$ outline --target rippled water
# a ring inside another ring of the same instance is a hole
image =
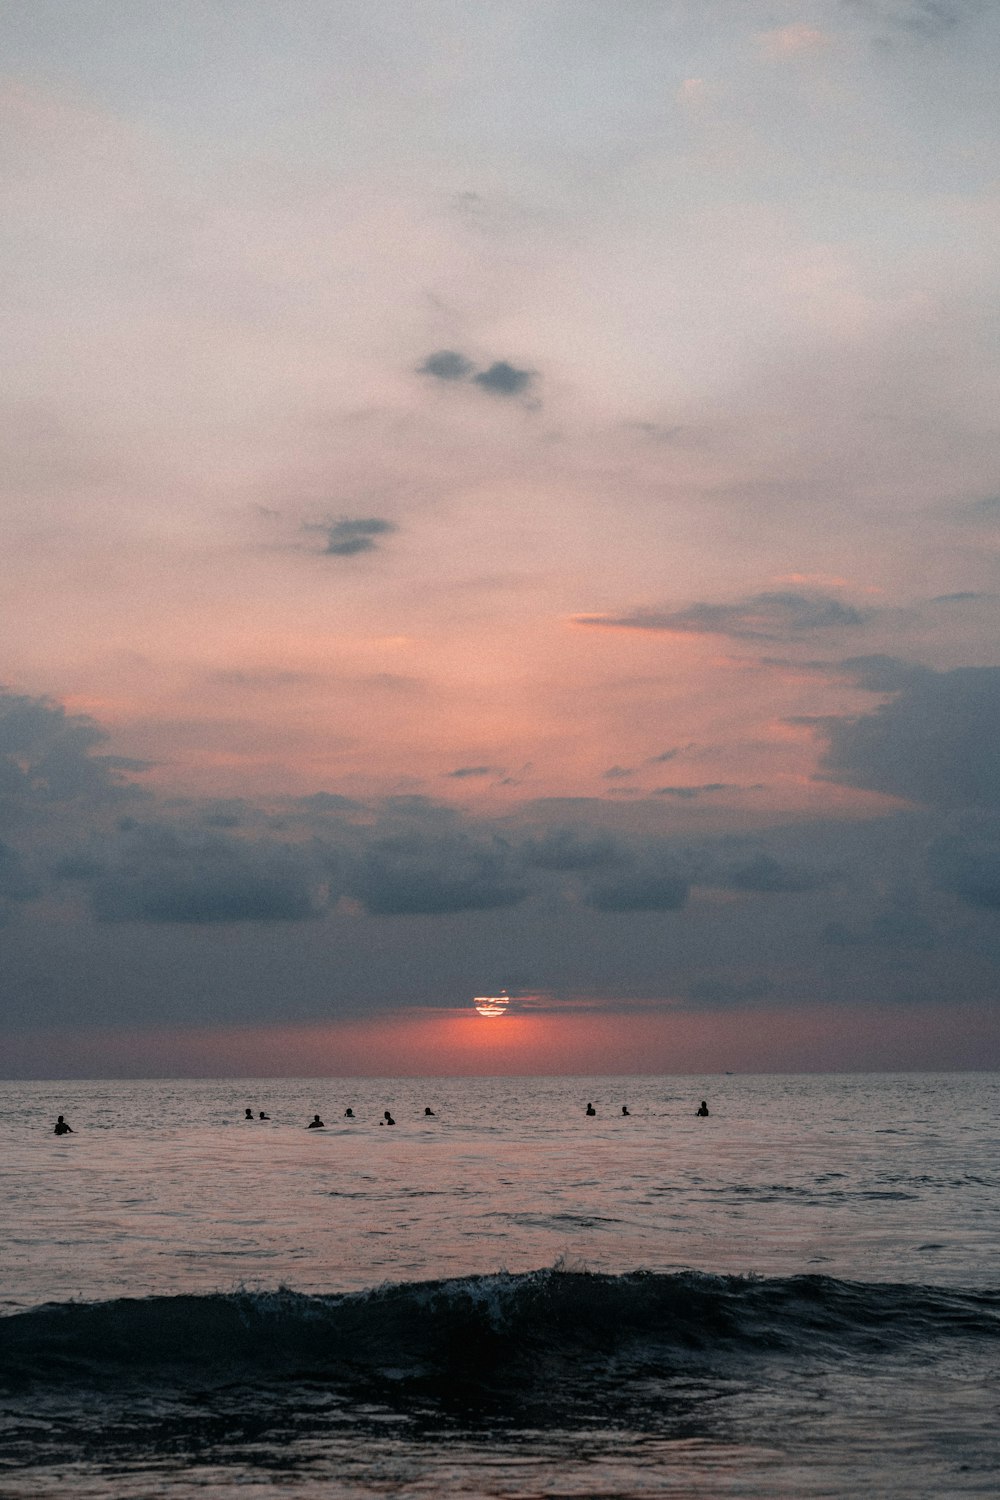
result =
[[[0,1085],[0,1182],[5,1210],[0,1262],[0,1380],[4,1386],[0,1495],[156,1496],[233,1495],[252,1481],[255,1495],[930,1495],[995,1493],[999,1333],[996,1254],[1000,1184],[997,1075],[853,1077],[19,1083]],[[52,1137],[55,1114],[65,1113],[75,1134]],[[328,1128],[303,1129],[317,1110]],[[245,1122],[245,1106],[272,1118]]]

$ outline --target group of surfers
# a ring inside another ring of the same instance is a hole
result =
[[[54,1128],[54,1134],[60,1136],[73,1132],[63,1115],[59,1115]],[[307,1126],[306,1129],[325,1129],[325,1123],[317,1112]],[[389,1110],[384,1110],[382,1119],[378,1122],[380,1126],[392,1126],[396,1123]],[[695,1115],[706,1118],[709,1114],[707,1102],[703,1099]],[[588,1101],[585,1112],[587,1116],[596,1116],[597,1112],[592,1101]],[[247,1106],[243,1120],[252,1122],[255,1118],[253,1110]],[[344,1112],[344,1118],[351,1120],[356,1118],[353,1110],[349,1105]],[[259,1111],[256,1118],[263,1121],[270,1121],[270,1117],[265,1111]],[[424,1108],[424,1117],[436,1118],[435,1113],[429,1106]],[[623,1117],[631,1116],[627,1106],[623,1104],[620,1109]]]

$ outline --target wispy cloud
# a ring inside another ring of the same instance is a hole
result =
[[[731,790],[747,790],[732,783],[715,782],[696,785],[665,785],[654,789],[654,796],[674,798],[680,800],[694,800],[703,796]]]
[[[722,635],[739,639],[783,639],[817,631],[859,627],[872,616],[833,597],[816,593],[764,592],[733,604],[697,602],[678,610],[639,609],[624,615],[582,615],[574,617],[574,623],[598,627],[654,631],[673,634]]]
[[[670,762],[683,752],[681,746],[672,747],[649,758],[646,764],[660,764]]]

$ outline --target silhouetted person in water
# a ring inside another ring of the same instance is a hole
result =
[[[709,1115],[709,1111],[706,1100],[702,1100],[699,1108],[696,1113],[700,1117],[706,1117]]]
[[[252,1109],[246,1107],[245,1112],[245,1120],[253,1120],[254,1117]]]
[[[586,1110],[586,1116],[596,1116],[596,1111],[592,1103],[593,1102],[588,1102]]]
[[[624,1118],[630,1115],[630,1111],[624,1104],[621,1111]]]
[[[66,1123],[63,1115],[59,1115],[56,1123],[54,1127],[54,1134],[60,1136],[69,1133],[74,1133],[69,1125]]]
[[[424,1113],[425,1117],[435,1117],[434,1112],[430,1107],[425,1107]]]
[[[351,1107],[346,1107],[344,1114],[344,1118],[351,1119],[355,1118],[353,1110]]]
[[[259,1120],[269,1120],[270,1116],[264,1112],[259,1112]]]
[[[386,1110],[383,1117],[386,1125],[394,1125],[395,1121],[388,1110]]]
[[[314,1129],[325,1128],[324,1123],[318,1114],[315,1114],[312,1120],[307,1127],[309,1129]]]

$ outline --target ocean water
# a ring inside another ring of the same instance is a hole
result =
[[[997,1494],[1000,1465],[1000,1075],[828,1077],[21,1082],[0,1085],[0,1496],[178,1500],[182,1497],[639,1497],[936,1497]],[[53,1137],[55,1114],[65,1114],[75,1134]],[[317,1110],[327,1128],[303,1128]]]

